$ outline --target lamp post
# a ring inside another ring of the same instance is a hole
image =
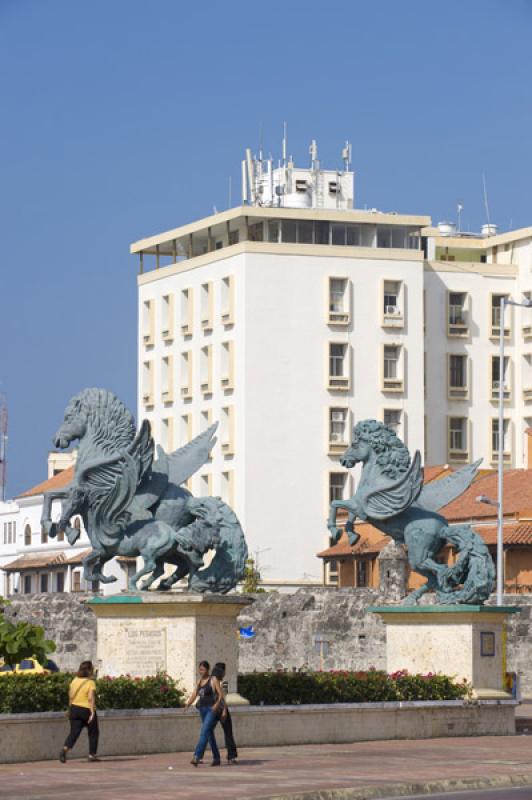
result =
[[[483,496],[477,499],[481,502],[486,502],[497,507],[497,586],[496,590],[497,600],[497,605],[503,605],[504,570],[503,559],[503,470],[504,448],[504,332],[505,312],[506,306],[532,307],[532,299],[527,298],[522,302],[518,302],[502,295],[500,303],[499,338],[499,372],[498,415],[498,499],[496,504]]]

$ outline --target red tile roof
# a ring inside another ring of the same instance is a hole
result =
[[[24,497],[40,495],[45,492],[66,487],[73,480],[74,472],[74,467],[72,466],[62,471],[19,495],[17,497]]]
[[[442,509],[440,513],[448,520],[453,522],[468,520],[496,518],[497,514],[496,507],[477,502],[476,498],[482,494],[493,500],[497,500],[497,474],[491,471],[480,475],[462,495]],[[504,478],[503,508],[505,517],[511,516],[518,517],[532,508],[532,469],[515,469],[505,471]]]
[[[1,569],[7,572],[48,567],[67,563],[64,553],[41,553],[35,554],[24,555],[5,565]]]

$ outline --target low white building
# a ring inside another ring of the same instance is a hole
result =
[[[215,420],[220,420],[219,440],[210,460],[190,484],[195,494],[218,494],[233,505],[244,526],[251,551],[259,556],[259,569],[270,584],[317,582],[322,579],[316,553],[328,543],[326,520],[330,500],[350,494],[353,483],[339,463],[339,456],[348,443],[352,421],[374,416],[394,427],[412,450],[419,449],[429,464],[458,463],[482,457],[488,466],[493,463],[498,443],[497,419],[499,306],[501,294],[518,299],[532,290],[532,228],[494,236],[493,225],[481,235],[457,234],[450,225],[433,228],[429,216],[353,209],[354,178],[345,159],[342,171],[322,171],[314,147],[310,169],[298,169],[287,159],[279,169],[248,154],[243,169],[243,205],[133,243],[131,252],[139,255],[138,417],[150,419],[156,440],[169,450],[183,444]],[[516,308],[508,312],[504,379],[506,388],[505,461],[508,466],[525,466],[524,429],[532,425],[532,310]]]
[[[61,532],[57,538],[50,538],[41,532],[41,518],[44,492],[65,487],[72,479],[73,467],[57,470],[58,463],[64,467],[68,463],[67,454],[50,454],[48,479],[18,496],[13,501],[0,503],[0,595],[7,596],[32,593],[101,591],[106,594],[126,589],[128,574],[135,570],[135,563],[128,559],[115,559],[104,568],[107,575],[116,575],[117,583],[88,586],[83,576],[82,560],[91,549],[81,518],[77,516],[71,520],[72,526],[80,528],[80,537],[74,546],[70,545]],[[53,503],[52,519],[58,522],[60,515],[60,503]]]

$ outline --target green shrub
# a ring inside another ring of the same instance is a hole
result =
[[[162,673],[148,678],[133,678],[129,676],[114,678],[105,677],[97,680],[97,708],[101,710],[107,709],[176,708],[183,706],[183,692],[176,681]],[[74,676],[68,673],[55,673],[46,675],[17,673],[0,676],[0,713],[25,713],[66,710],[68,705],[68,687]]]
[[[238,681],[238,691],[254,705],[281,705],[347,703],[417,700],[448,700],[459,699],[470,696],[471,688],[465,681],[460,683],[447,676],[431,674],[425,675],[409,675],[407,671],[402,671],[388,675],[384,671],[372,670],[365,672],[331,671],[327,672],[290,672],[284,671],[240,674]]]

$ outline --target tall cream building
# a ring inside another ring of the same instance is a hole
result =
[[[134,243],[130,250],[139,257],[138,417],[150,419],[156,439],[168,450],[180,446],[217,419],[220,423],[219,440],[206,467],[190,481],[194,494],[218,494],[234,506],[245,528],[251,551],[259,555],[260,570],[270,583],[321,582],[321,566],[315,554],[329,542],[326,522],[329,500],[349,495],[354,486],[339,462],[354,420],[374,416],[394,427],[412,450],[419,449],[429,464],[461,463],[482,457],[488,467],[494,462],[498,439],[497,427],[499,306],[501,294],[519,300],[532,290],[532,227],[496,236],[495,225],[476,235],[457,233],[449,223],[432,228],[429,216],[354,209],[354,174],[349,170],[350,146],[345,146],[341,171],[322,170],[312,143],[310,168],[301,170],[285,157],[278,167],[248,153],[242,165],[243,205]],[[505,459],[508,466],[525,464],[524,430],[532,424],[532,310],[512,307],[505,321]]]

